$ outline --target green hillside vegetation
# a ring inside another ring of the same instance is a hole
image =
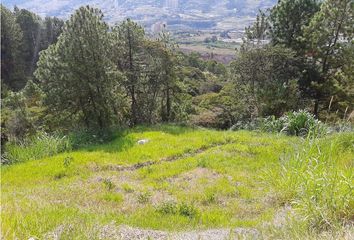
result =
[[[80,7],[65,21],[48,17],[44,19],[32,12],[15,7],[13,12],[1,5],[1,236],[5,239],[120,239],[130,239],[139,236],[167,239],[199,238],[204,233],[209,240],[219,236],[227,238],[278,239],[352,239],[354,219],[354,136],[353,132],[354,110],[354,31],[354,2],[350,0],[280,0],[273,8],[259,13],[254,23],[245,29],[242,45],[235,52],[235,59],[227,65],[195,52],[184,54],[165,28],[156,39],[145,33],[144,28],[130,19],[109,26],[101,10],[87,6]]]
[[[118,226],[122,224],[143,228],[176,231],[196,229],[244,227],[257,229],[267,236],[281,234],[270,230],[264,224],[274,227],[274,217],[286,206],[290,206],[293,212],[300,214],[296,220],[298,230],[292,233],[295,237],[319,229],[330,229],[334,231],[340,229],[353,218],[353,154],[354,134],[340,134],[317,140],[245,131],[235,132],[215,131],[203,129],[164,125],[153,127],[138,127],[118,133],[118,137],[105,144],[93,145],[60,154],[2,168],[2,234],[7,239],[13,237],[27,239],[32,236],[43,237],[59,227],[63,228],[60,239],[96,239],[104,226],[113,222]],[[282,232],[287,228],[286,215],[278,227]],[[137,144],[138,139],[150,139],[146,145]]]

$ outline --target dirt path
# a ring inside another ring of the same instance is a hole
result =
[[[107,225],[102,228],[100,234],[100,239],[105,240],[105,239],[128,240],[181,240],[213,240],[246,239],[261,239],[261,235],[256,229],[248,228],[224,229],[213,229],[202,231],[179,232],[173,233],[166,232],[162,231],[146,230],[124,226],[118,228],[113,225]]]
[[[149,161],[135,164],[127,166],[121,165],[110,165],[104,166],[99,170],[104,171],[133,171],[146,167],[159,164],[166,162],[172,162],[180,160],[189,157],[193,157],[206,151],[212,148],[223,146],[231,144],[233,144],[237,141],[229,141],[231,142],[216,143],[199,148],[192,151],[187,152],[180,154],[174,155],[169,157],[161,158],[160,160],[156,161]]]

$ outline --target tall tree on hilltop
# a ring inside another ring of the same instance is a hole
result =
[[[41,50],[45,49],[50,45],[56,42],[58,38],[62,31],[62,29],[64,25],[64,21],[58,18],[54,17],[46,17],[43,23],[41,38]]]
[[[140,54],[142,50],[144,39],[145,34],[143,28],[134,22],[129,19],[118,25],[114,28],[112,33],[113,37],[113,50],[115,54],[114,60],[119,70],[125,73],[126,79],[123,83],[124,87],[129,94],[131,103],[130,104],[131,117],[130,124],[134,126],[138,123],[138,114],[137,91],[137,87],[139,83],[140,61],[141,62],[143,56]]]
[[[172,40],[170,35],[167,31],[163,30],[159,35],[159,41],[161,45],[160,50],[163,53],[159,55],[162,57],[162,61],[163,79],[164,77],[163,86],[163,96],[161,99],[161,115],[162,121],[166,122],[171,121],[173,117],[172,108],[172,102],[175,94],[180,91],[180,90],[176,83],[177,79],[175,66],[177,61],[177,59],[174,53],[179,46]]]
[[[315,14],[308,27],[305,27],[304,41],[307,45],[308,53],[308,59],[317,69],[320,75],[312,84],[315,91],[315,96],[314,113],[318,116],[322,103],[329,102],[332,94],[331,89],[333,89],[333,83],[331,80],[336,73],[347,67],[353,68],[352,61],[345,60],[344,53],[353,51],[352,47],[349,46],[353,44],[354,30],[353,31],[354,22],[354,2],[351,0],[326,0],[322,5],[320,11]]]
[[[9,87],[13,90],[18,90],[25,85],[24,78],[23,63],[21,53],[23,34],[20,27],[16,22],[15,15],[8,9],[1,5],[1,79],[4,84]]]
[[[78,124],[82,123],[89,127],[105,128],[118,121],[121,108],[119,83],[121,76],[110,59],[110,43],[108,35],[108,26],[103,20],[103,15],[98,9],[94,9],[87,6],[77,10],[66,23],[57,43],[51,46],[46,50],[41,53],[37,71],[36,70],[35,75],[41,83],[43,89],[46,94],[45,103],[50,113],[55,113],[61,124],[64,123],[69,119]]]
[[[158,41],[146,40],[143,28],[129,19],[113,28],[112,34],[113,46],[113,60],[116,64],[118,69],[122,71],[126,77],[123,85],[127,93],[130,104],[130,124],[133,126],[140,123],[151,123],[159,121],[170,121],[172,118],[172,102],[176,88],[175,82],[176,78],[174,74],[174,63],[172,51],[173,46],[170,43],[166,35],[162,36]]]
[[[31,76],[35,68],[36,63],[38,59],[38,54],[40,50],[41,38],[41,21],[40,17],[33,13],[27,10],[23,9],[19,10],[18,9],[14,11],[16,16],[16,21],[22,29],[23,35],[23,43],[21,51],[22,51],[24,63],[25,63],[25,72],[27,76]]]
[[[261,48],[256,48],[246,51],[241,51],[237,59],[231,63],[231,72],[236,86],[241,93],[237,96],[233,96],[247,102],[251,118],[258,117],[262,117],[272,115],[280,116],[285,112],[294,109],[298,103],[298,87],[297,82],[300,76],[300,72],[298,68],[299,62],[295,55],[295,52],[290,49],[279,46],[268,46]]]
[[[245,32],[244,44],[260,45],[264,39],[265,40],[268,37],[269,33],[269,26],[270,28],[269,21],[269,17],[265,11],[259,10],[259,12],[257,15],[256,21],[254,22],[252,26],[246,27]]]
[[[317,0],[279,0],[278,4],[271,10],[270,18],[271,30],[271,37],[274,44],[282,44],[298,52],[302,52],[304,48],[304,43],[300,40],[303,36],[303,28],[308,25],[315,13],[319,11],[321,1]]]

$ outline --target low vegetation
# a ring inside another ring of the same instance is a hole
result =
[[[1,232],[3,239],[55,238],[66,239],[104,239],[107,232],[117,235],[122,225],[142,230],[191,231],[203,229],[223,229],[224,233],[253,232],[260,238],[352,239],[354,235],[353,170],[354,73],[353,14],[353,0],[280,0],[268,11],[260,11],[254,23],[248,27],[231,63],[227,65],[196,53],[183,53],[167,30],[163,29],[157,38],[152,38],[143,27],[130,19],[109,25],[100,10],[89,6],[81,6],[65,21],[49,17],[44,19],[29,11],[15,7],[12,11],[1,5]],[[222,45],[215,36],[207,40],[217,47]]]
[[[313,231],[327,232],[331,236],[344,236],[350,232],[339,229],[352,224],[353,212],[353,154],[354,135],[350,133],[341,133],[322,138],[302,138],[256,132],[238,131],[217,131],[168,125],[152,127],[140,127],[134,128],[103,144],[88,145],[73,151],[16,164],[2,168],[2,233],[5,238],[15,237],[25,239],[32,237],[45,237],[61,228],[60,236],[64,239],[96,239],[105,225],[113,223],[117,227],[122,224],[143,228],[177,231],[195,229],[247,227],[256,229],[266,236],[281,236],[292,223],[293,236],[304,234],[316,236]],[[287,208],[292,209],[282,217],[281,224],[277,223],[277,215]],[[148,143],[141,145],[135,143],[140,139],[149,139]]]

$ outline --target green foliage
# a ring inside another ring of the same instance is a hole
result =
[[[81,129],[83,130],[79,130],[73,131],[68,134],[68,138],[70,139],[71,144],[74,149],[77,149],[89,146],[91,145],[100,144],[111,141],[115,138],[117,134],[115,133],[120,132],[119,135],[120,135],[124,132],[117,130],[115,132],[111,129],[96,130],[94,129]]]
[[[106,177],[103,181],[104,186],[107,191],[112,191],[115,187],[114,183],[109,179],[107,178]]]
[[[193,218],[197,216],[198,214],[199,213],[197,208],[192,204],[186,203],[187,202],[182,202],[179,206],[179,207],[178,211],[180,215],[185,216],[191,218]]]
[[[6,152],[5,157],[8,163],[14,163],[23,162],[31,160],[37,160],[45,157],[49,157],[57,154],[63,152],[68,151],[72,149],[71,143],[67,137],[63,137],[59,135],[50,135],[44,132],[40,132],[33,136],[18,143],[10,142],[6,144]]]
[[[354,138],[352,133],[347,134],[335,135],[322,139],[309,139],[304,142],[299,150],[295,153],[281,160],[281,167],[271,172],[268,179],[272,184],[278,195],[281,202],[292,205],[300,218],[310,230],[327,230],[336,228],[350,222],[354,215],[353,208],[354,204],[352,180],[353,182],[353,169],[352,162]]]
[[[72,126],[84,124],[88,128],[98,128],[103,129],[110,126],[114,123],[119,122],[122,112],[117,110],[122,110],[124,104],[121,98],[121,91],[119,83],[122,77],[111,61],[109,49],[108,25],[103,20],[102,14],[99,10],[88,7],[81,7],[65,24],[63,32],[55,45],[51,45],[48,49],[42,52],[35,75],[40,81],[46,95],[44,103],[47,107],[47,111],[54,114],[60,124]]]
[[[37,84],[33,83],[32,81],[28,81],[24,89],[18,92],[8,91],[5,97],[2,101],[2,106],[1,113],[2,115],[1,124],[3,128],[2,133],[9,141],[20,141],[27,137],[35,134],[37,130],[40,130],[43,125],[42,112],[43,110],[42,105],[43,93],[40,89]]]
[[[123,202],[124,201],[124,197],[121,194],[117,193],[107,193],[102,197],[103,199],[104,200],[110,202],[118,203],[118,204]]]
[[[21,49],[23,41],[23,33],[21,30],[20,26],[16,21],[16,16],[8,9],[1,4],[1,77],[2,81],[1,82],[2,86],[1,95],[3,96],[4,85],[17,90],[24,86],[24,77],[23,60],[21,54]]]
[[[239,56],[231,65],[231,74],[236,87],[239,88],[239,94],[233,97],[244,100],[247,105],[243,107],[248,113],[248,118],[261,117],[272,115],[280,116],[285,112],[293,109],[297,106],[299,98],[298,84],[298,80],[301,75],[299,67],[299,61],[292,50],[279,46],[269,46],[262,48],[257,48],[246,51],[241,51]]]
[[[150,191],[146,191],[144,192],[143,192],[139,194],[137,199],[138,203],[143,204],[147,204],[150,200],[151,196],[151,192]]]
[[[173,113],[172,107],[178,93],[179,89],[176,83],[173,55],[170,48],[169,40],[165,35],[164,39],[157,41],[153,41],[146,38],[143,28],[136,23],[128,19],[112,29],[111,37],[114,48],[118,51],[113,51],[112,58],[118,68],[125,76],[122,83],[129,99],[130,107],[129,114],[130,120],[129,124],[133,126],[137,124],[152,123],[163,121],[170,121],[176,118]]]
[[[166,201],[168,202],[164,202],[160,205],[156,207],[156,211],[162,214],[171,214],[173,215],[178,213],[178,206],[176,202],[172,201]]]
[[[283,227],[290,227],[289,223],[273,226],[273,222],[282,212],[283,204],[295,203],[293,192],[302,195],[301,188],[292,187],[291,182],[298,182],[306,190],[308,178],[300,178],[295,181],[289,180],[287,186],[269,191],[274,182],[285,183],[282,176],[284,164],[305,146],[303,138],[244,131],[219,131],[170,125],[158,125],[150,127],[142,126],[128,130],[124,135],[117,134],[113,141],[42,159],[38,161],[29,161],[1,168],[2,199],[3,209],[2,218],[3,234],[6,239],[13,236],[24,239],[34,236],[42,237],[57,227],[70,223],[70,238],[80,238],[77,231],[88,231],[94,226],[105,226],[112,221],[116,221],[116,226],[127,225],[139,228],[178,231],[201,228],[230,228],[243,227],[254,228],[263,233],[263,225],[284,232]],[[353,133],[341,134],[338,143],[339,148],[332,156],[339,160],[333,163],[350,175],[352,171],[353,147]],[[146,162],[157,163],[144,168],[121,172],[112,170],[112,167],[127,167]],[[330,137],[321,140],[320,152],[327,156],[327,150],[334,138]],[[147,189],[153,197],[145,204],[137,204],[139,193],[145,193]],[[114,190],[108,192],[103,183],[97,179],[110,179],[115,185]],[[301,164],[310,173],[316,165],[311,156],[308,161]],[[149,139],[150,143],[142,146],[135,143],[140,139]],[[64,161],[68,156],[74,159],[68,167],[64,167]],[[124,183],[134,188],[134,192],[124,191]],[[263,172],[271,173],[266,183],[262,177]],[[343,192],[339,191],[333,198],[339,199]],[[305,235],[306,229],[301,229],[298,236]],[[124,194],[122,202],[116,195]],[[325,184],[325,180],[319,178],[318,182]],[[312,232],[318,236],[323,233],[315,233],[316,227]],[[174,203],[164,205],[172,199]],[[287,177],[298,175],[288,173]],[[77,196],[91,196],[86,198],[81,198]],[[264,237],[274,238],[272,234]],[[299,226],[292,226],[294,231]],[[180,214],[180,206],[184,203]],[[329,203],[331,198],[326,198]]]
[[[274,117],[269,117],[265,119],[261,124],[261,129],[266,131],[275,132],[285,133],[289,135],[302,136],[318,136],[322,135],[326,133],[326,129],[325,125],[315,118],[315,116],[307,111],[303,110],[298,111],[288,112],[283,116],[277,119]]]
[[[193,218],[197,217],[198,213],[199,213],[197,209],[194,205],[186,203],[187,202],[182,202],[178,204],[176,202],[172,201],[167,201],[156,207],[156,211],[162,214],[168,215],[166,214],[174,215],[178,214],[185,217]]]
[[[126,183],[125,184],[121,184],[123,185],[121,186],[123,190],[127,193],[131,193],[135,191],[134,190],[133,186],[130,185]]]
[[[323,2],[320,9],[311,20],[308,26],[304,28],[304,36],[303,40],[306,44],[310,58],[310,63],[318,70],[319,77],[313,80],[312,85],[314,92],[315,103],[314,110],[315,115],[319,116],[319,112],[327,107],[332,98],[337,92],[341,92],[340,99],[335,101],[344,101],[350,99],[352,95],[351,91],[346,92],[350,79],[349,74],[345,78],[342,74],[344,70],[352,69],[353,63],[348,56],[353,55],[353,47],[351,47],[354,34],[353,30],[354,20],[353,14],[354,10],[354,3],[350,0],[328,0]],[[352,107],[352,104],[348,104],[343,108]]]
[[[302,52],[306,49],[304,47],[305,45],[301,38],[304,36],[304,28],[309,25],[309,23],[316,12],[320,10],[321,1],[317,0],[280,0],[276,6],[272,8],[270,16],[271,34],[272,41],[276,44],[283,44],[287,47],[297,51],[298,52]]]
[[[247,27],[245,30],[245,35],[243,40],[244,42],[244,46],[242,47],[247,47],[246,44],[251,44],[258,45],[262,43],[261,41],[265,40],[268,37],[269,33],[270,24],[269,21],[269,14],[259,9],[259,13],[257,15],[256,21],[254,22],[252,26]]]
[[[24,61],[24,69],[27,76],[31,76],[35,67],[36,62],[38,59],[38,55],[40,47],[41,27],[41,21],[40,17],[33,13],[25,9],[20,9],[22,10],[17,9],[14,13],[16,17],[16,21],[20,26],[23,33],[23,43],[21,47],[22,53],[22,57]]]

